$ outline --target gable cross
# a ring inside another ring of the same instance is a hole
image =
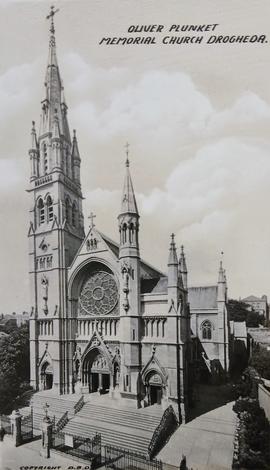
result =
[[[88,217],[88,220],[89,218],[91,222],[90,224],[90,228],[96,227],[95,226],[94,221],[94,218],[96,218],[96,216],[92,211]]]

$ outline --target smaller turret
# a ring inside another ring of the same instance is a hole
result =
[[[178,277],[178,260],[176,250],[175,242],[174,240],[175,236],[173,233],[171,236],[171,241],[169,250],[168,265],[168,301],[170,304],[172,300],[176,310],[178,306],[178,290],[179,286]]]
[[[179,270],[181,274],[184,290],[185,289],[187,290],[188,285],[187,280],[187,274],[188,274],[186,262],[184,251],[184,247],[182,244],[181,249],[181,251],[179,259]]]
[[[39,176],[39,152],[36,133],[35,125],[35,121],[32,121],[31,140],[31,147],[29,151],[30,161],[31,167],[31,171],[30,182]]]
[[[73,130],[73,135],[72,150],[71,157],[73,168],[73,177],[75,182],[79,184],[80,184],[80,171],[81,161],[76,134],[76,130]]]
[[[121,205],[120,213],[118,217],[120,237],[120,257],[130,256],[130,255],[139,257],[139,214],[137,206],[136,200],[129,168],[129,163],[128,154],[127,152],[126,165],[126,173],[124,183]]]
[[[225,301],[226,297],[226,278],[224,269],[223,268],[222,261],[221,259],[220,264],[218,278],[218,293],[217,300],[223,302]]]

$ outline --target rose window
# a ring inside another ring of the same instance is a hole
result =
[[[116,307],[118,300],[118,291],[116,282],[112,274],[102,271],[96,271],[87,279],[82,288],[79,300],[80,310],[81,314],[98,315],[104,315],[108,314]]]

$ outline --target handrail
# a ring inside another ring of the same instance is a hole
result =
[[[55,431],[57,432],[61,431],[68,422],[69,420],[68,415],[68,411],[66,411],[61,417],[58,421],[55,426]]]
[[[82,408],[83,407],[85,402],[84,403],[84,399],[83,394],[78,401],[74,406],[74,414],[78,413]]]
[[[169,439],[179,425],[179,421],[178,420],[175,412],[172,406],[173,405],[169,405],[164,412],[162,416],[161,420],[159,424],[156,428],[154,432],[151,440],[148,447],[148,454],[152,459],[156,455],[158,451],[162,448]]]

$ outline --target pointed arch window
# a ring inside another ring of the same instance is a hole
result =
[[[201,326],[202,334],[202,339],[212,340],[212,330],[213,328],[211,322],[209,320],[205,320],[202,324]]]
[[[53,219],[53,204],[51,196],[49,195],[47,198],[47,202],[46,200],[47,206],[47,219],[48,221],[52,221]]]
[[[37,205],[38,211],[38,224],[40,225],[44,223],[45,221],[45,210],[44,201],[40,198]]]
[[[123,234],[123,243],[125,244],[127,241],[127,225],[128,224],[124,223],[122,228]]]
[[[77,227],[77,206],[75,202],[74,202],[72,206],[72,225],[73,227]]]

